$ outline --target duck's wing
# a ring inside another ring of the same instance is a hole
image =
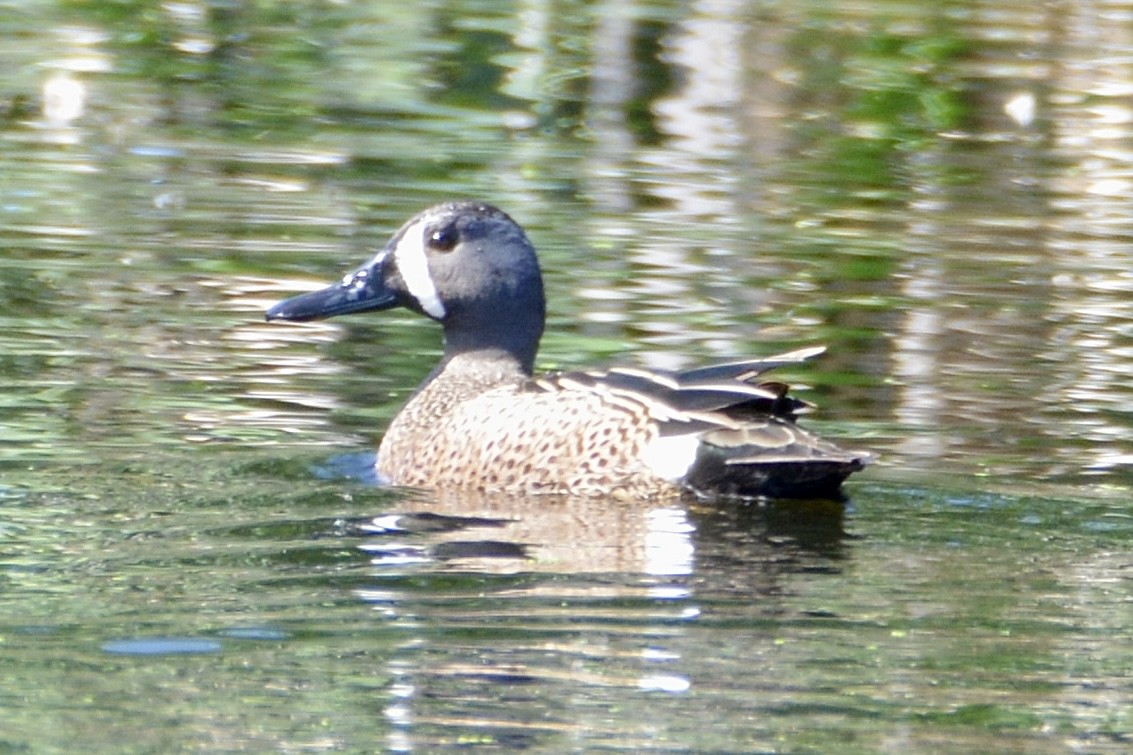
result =
[[[844,450],[795,424],[796,415],[812,406],[790,395],[787,383],[759,379],[764,373],[776,367],[800,363],[824,351],[819,347],[796,350],[768,358],[738,361],[677,372],[664,372],[628,368],[549,375],[536,381],[545,390],[582,390],[600,395],[608,405],[636,413],[647,413],[660,432],[648,455],[647,464],[663,478],[677,480],[695,492],[749,496],[802,497],[836,497],[841,481],[867,463],[871,454]]]

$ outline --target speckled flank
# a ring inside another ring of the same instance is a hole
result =
[[[378,458],[379,472],[400,484],[427,487],[460,487],[494,491],[623,496],[637,498],[676,494],[680,488],[653,474],[642,461],[646,447],[657,435],[659,429],[646,411],[630,412],[624,402],[614,403],[597,391],[579,388],[550,391],[530,389],[530,379],[521,373],[499,374],[450,363],[449,367],[423,388],[396,418],[383,439]]]

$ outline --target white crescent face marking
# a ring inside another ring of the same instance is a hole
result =
[[[427,314],[439,320],[444,318],[446,311],[430,274],[424,246],[425,230],[422,223],[418,223],[407,230],[394,251],[395,262],[409,293]]]

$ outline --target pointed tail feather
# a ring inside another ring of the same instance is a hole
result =
[[[721,430],[708,433],[702,439],[696,458],[685,477],[685,484],[697,492],[750,497],[802,498],[840,498],[840,484],[851,474],[863,468],[872,458],[870,453],[845,450],[806,431],[789,421],[770,417],[764,425],[749,425],[740,430]]]

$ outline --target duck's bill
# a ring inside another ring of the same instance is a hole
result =
[[[399,305],[397,293],[385,284],[379,259],[347,275],[339,282],[323,289],[303,294],[283,301],[266,310],[267,321],[278,320],[301,322],[328,318],[344,314],[390,309]]]

